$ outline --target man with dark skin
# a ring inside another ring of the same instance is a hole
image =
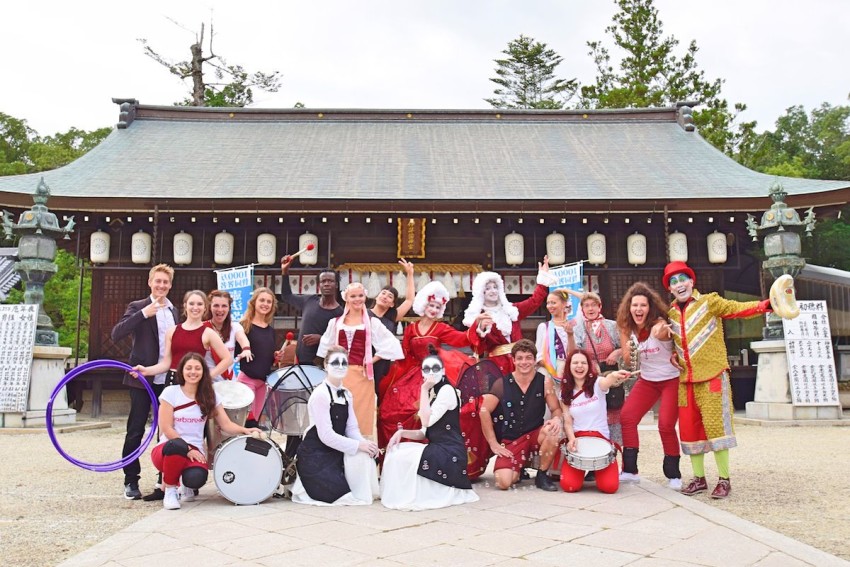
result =
[[[288,273],[294,259],[288,255],[282,258],[281,263],[282,284],[280,297],[282,301],[291,305],[301,311],[302,318],[299,330],[296,352],[296,358],[299,364],[314,364],[321,336],[325,331],[330,320],[343,314],[343,308],[338,299],[339,291],[338,287],[337,274],[329,269],[319,273],[318,284],[319,295],[308,295],[294,294],[291,288]]]

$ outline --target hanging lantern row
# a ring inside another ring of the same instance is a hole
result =
[[[152,254],[152,236],[141,230],[131,236],[131,261],[135,264],[150,264]],[[193,235],[182,230],[173,237],[173,261],[175,265],[183,266],[192,264],[193,254]],[[234,235],[223,230],[214,237],[214,263],[218,265],[228,265],[233,263],[235,244]],[[95,264],[105,264],[109,262],[111,238],[109,233],[99,230],[91,234],[90,247],[90,261]],[[275,265],[278,261],[275,234],[263,233],[257,237],[257,265]],[[318,237],[310,232],[299,236],[299,249],[305,249],[311,243],[311,249],[304,252],[298,257],[301,265],[315,265],[318,260]]]
[[[646,265],[648,249],[646,235],[636,232],[627,237],[626,243],[628,263],[635,266]],[[506,265],[518,266],[524,263],[524,236],[512,231],[504,237]],[[604,234],[594,232],[587,237],[587,256],[589,264],[602,265],[607,262],[607,240]],[[546,237],[546,252],[552,267],[566,263],[566,246],[564,234],[554,232]],[[707,236],[708,257],[710,263],[721,264],[727,262],[727,250],[726,235],[716,231]],[[687,235],[674,231],[668,236],[667,244],[670,261],[678,261],[687,262],[688,258]]]

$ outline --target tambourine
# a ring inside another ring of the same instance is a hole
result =
[[[794,319],[800,314],[800,310],[796,300],[794,284],[794,280],[792,276],[785,274],[777,278],[770,288],[769,298],[774,313],[784,319]]]

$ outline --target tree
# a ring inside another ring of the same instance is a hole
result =
[[[564,59],[545,44],[521,35],[509,43],[507,49],[502,52],[508,58],[495,60],[497,77],[489,79],[500,87],[494,90],[496,97],[484,100],[495,108],[561,109],[577,90],[578,84],[575,79],[569,80],[555,78],[555,69]]]
[[[269,74],[261,72],[248,73],[241,65],[229,65],[223,57],[213,53],[213,27],[211,22],[208,46],[209,55],[205,56],[203,52],[204,36],[204,23],[200,28],[200,33],[195,35],[195,42],[190,46],[191,58],[185,61],[173,62],[165,58],[149,46],[146,39],[137,40],[144,46],[144,53],[183,80],[192,79],[191,96],[176,104],[190,106],[225,107],[244,107],[253,103],[253,87],[268,92],[277,92],[280,85],[280,74],[276,71]],[[205,65],[212,68],[213,74],[219,82],[208,82],[205,73]]]
[[[59,248],[54,262],[58,265],[58,272],[44,285],[44,310],[51,319],[55,329],[58,333],[60,346],[75,348],[76,344],[78,315],[77,310],[80,281],[80,272],[77,257]],[[83,292],[79,317],[80,325],[80,345],[79,356],[85,358],[88,352],[91,296],[91,272],[87,271],[83,281]],[[9,304],[23,304],[23,289],[12,289],[5,302]],[[76,352],[71,356],[77,356]]]
[[[696,101],[701,104],[693,112],[694,121],[702,136],[716,147],[730,154],[734,151],[742,134],[733,132],[732,126],[738,114],[747,108],[744,104],[736,103],[731,110],[728,102],[720,96],[723,79],[708,80],[696,63],[697,44],[692,40],[683,54],[676,54],[679,41],[673,36],[664,36],[662,23],[652,0],[615,0],[620,10],[613,18],[613,23],[605,31],[610,34],[616,47],[623,54],[615,68],[609,49],[599,41],[588,42],[589,52],[598,70],[595,83],[581,87],[580,105],[585,108],[637,108],[666,106],[683,101]]]
[[[26,120],[18,119],[0,112],[0,175],[14,175],[44,171],[60,167],[82,156],[108,136],[112,129],[107,127],[91,131],[85,131],[72,127],[66,132],[44,137],[28,126]]]

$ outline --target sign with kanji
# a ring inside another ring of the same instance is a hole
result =
[[[18,305],[0,305],[0,412],[26,412],[38,313],[38,306],[31,304],[22,304]]]
[[[837,377],[826,305],[826,301],[797,301],[801,312],[797,318],[791,320],[783,319],[792,404],[810,406],[830,406],[839,405]]]
[[[426,218],[399,218],[398,223],[397,256],[400,258],[425,258],[426,253],[425,248],[425,240]]]

